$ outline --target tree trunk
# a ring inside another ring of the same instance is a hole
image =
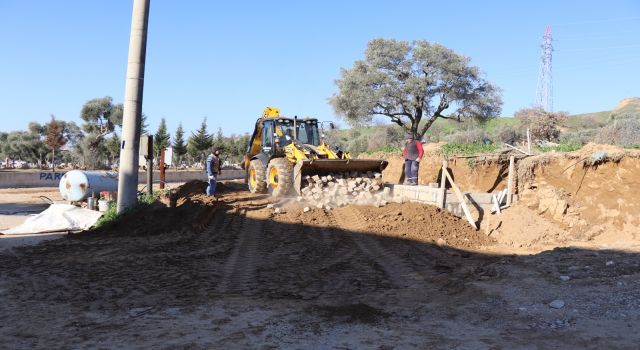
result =
[[[52,171],[55,172],[55,148],[52,148]]]
[[[415,139],[419,139],[423,136],[422,135],[418,135],[418,130],[419,126],[422,116],[423,112],[422,108],[416,108],[415,118],[414,119],[411,126],[411,133],[413,138]]]

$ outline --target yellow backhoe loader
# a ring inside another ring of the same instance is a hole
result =
[[[349,153],[333,149],[324,141],[324,137],[321,133],[322,123],[314,118],[289,118],[281,116],[278,108],[266,107],[262,116],[256,122],[254,131],[249,143],[243,166],[246,171],[246,180],[249,190],[253,193],[270,193],[275,196],[283,196],[294,190],[299,194],[302,186],[302,179],[308,175],[321,175],[333,173],[382,172],[388,164],[386,160],[372,160],[352,159]],[[329,123],[329,127],[333,128],[333,123]]]

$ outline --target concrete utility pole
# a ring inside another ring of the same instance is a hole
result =
[[[144,72],[146,52],[147,32],[150,0],[134,0],[131,26],[125,94],[119,173],[117,208],[118,213],[137,203],[138,167],[139,148],[141,125],[141,116],[143,96]]]

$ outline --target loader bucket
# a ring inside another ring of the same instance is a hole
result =
[[[297,193],[300,194],[302,182],[303,178],[308,175],[324,175],[332,173],[341,173],[354,171],[363,172],[371,171],[374,172],[381,172],[387,167],[388,162],[384,160],[350,159],[314,159],[310,160],[298,161],[294,168],[294,187]]]

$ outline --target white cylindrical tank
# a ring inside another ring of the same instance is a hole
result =
[[[116,192],[118,187],[117,173],[101,172],[93,172],[77,170],[73,170],[64,174],[59,183],[59,189],[63,198],[68,201],[81,201],[93,194],[98,195],[101,191]]]

